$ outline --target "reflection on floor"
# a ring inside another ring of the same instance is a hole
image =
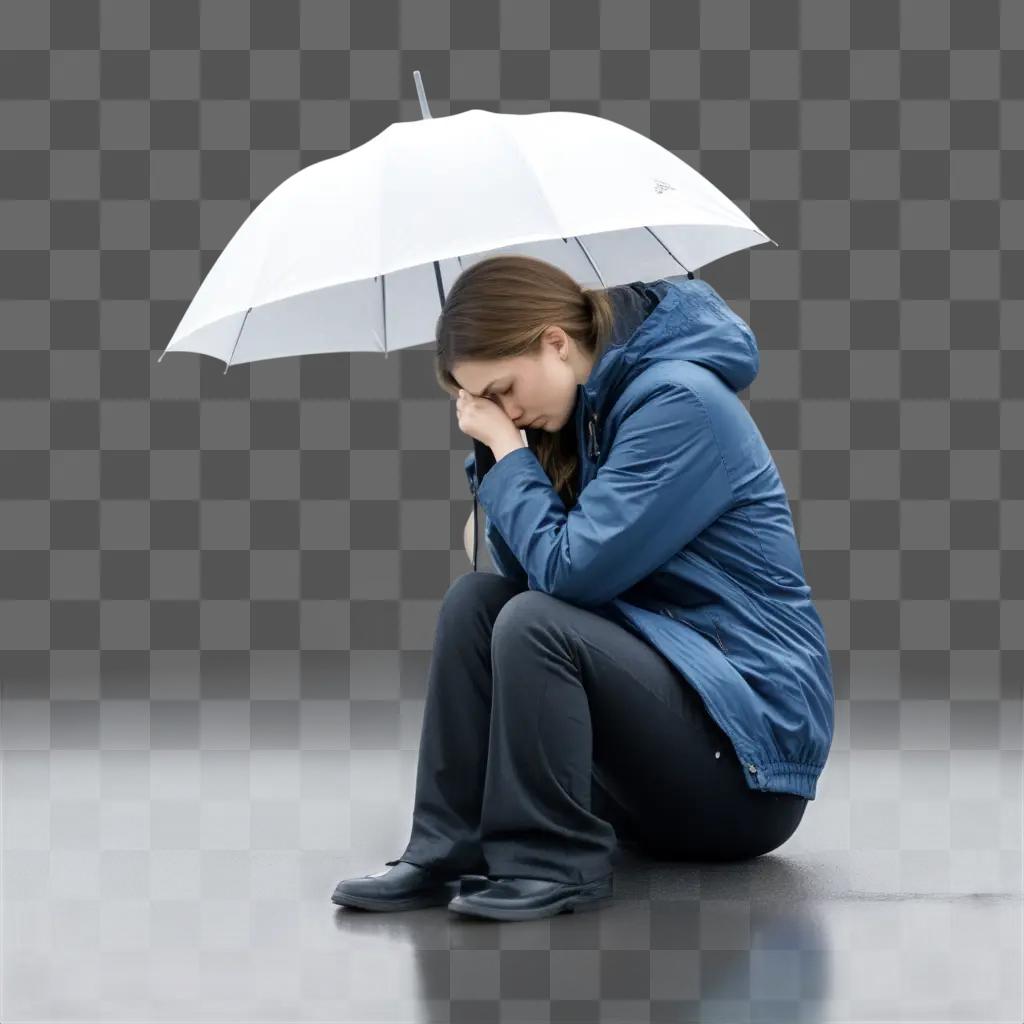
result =
[[[416,750],[250,749],[248,727],[219,747],[148,749],[147,744],[48,747],[49,711],[45,701],[10,701],[3,709],[2,1013],[4,1021],[550,1021],[1020,1021],[1023,1015],[1021,750],[835,751],[796,835],[771,855],[741,865],[654,863],[630,849],[619,849],[614,902],[594,911],[510,924],[466,918],[443,907],[387,915],[335,907],[329,896],[339,878],[382,871],[408,839]]]

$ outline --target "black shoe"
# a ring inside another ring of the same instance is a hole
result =
[[[461,892],[468,893],[486,884],[486,876],[469,875],[458,877],[444,875],[408,862],[386,862],[392,866],[388,871],[347,879],[338,883],[331,898],[334,904],[368,910],[391,911],[407,910],[446,905]]]
[[[613,894],[612,874],[579,885],[539,879],[509,877],[489,880],[487,884],[454,897],[448,905],[449,909],[460,913],[500,920],[524,920],[556,915],[565,912],[573,912],[577,909],[592,909],[596,905],[611,898]]]

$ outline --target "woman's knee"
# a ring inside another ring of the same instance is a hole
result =
[[[478,608],[493,606],[500,608],[515,591],[515,586],[507,578],[495,573],[483,571],[461,573],[449,586],[442,600],[440,613],[460,616]]]
[[[538,620],[538,610],[547,602],[554,600],[549,596],[539,591],[527,590],[520,590],[511,597],[502,608],[501,619],[506,624],[514,620],[519,625]]]
[[[492,645],[516,645],[526,630],[549,627],[552,621],[552,603],[556,601],[551,596],[539,591],[521,590],[505,601],[496,618],[492,635]]]

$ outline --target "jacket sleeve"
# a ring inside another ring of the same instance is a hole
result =
[[[493,563],[501,576],[518,581],[525,587],[528,583],[525,571],[495,528],[494,523],[487,516],[484,534],[485,543]],[[485,468],[482,474],[478,474],[475,453],[470,453],[465,460],[464,465],[470,488],[475,500],[480,481],[494,464],[493,455],[484,461]]]
[[[496,462],[479,485],[477,495],[489,518],[527,574],[529,587],[586,607],[605,604],[655,571],[733,505],[733,488],[707,413],[699,396],[684,384],[668,381],[656,384],[620,423],[606,460],[568,513],[532,449],[515,449]]]
[[[495,528],[493,523],[488,517],[485,529],[485,542],[494,565],[502,576],[516,581],[525,587],[529,586],[526,572],[510,550]]]

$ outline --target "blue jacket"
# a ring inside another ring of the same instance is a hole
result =
[[[813,800],[834,732],[834,687],[824,630],[807,585],[786,493],[769,447],[737,393],[754,381],[760,358],[752,330],[707,282],[682,276],[609,288],[615,311],[614,335],[576,394],[575,419],[580,471],[577,503],[568,511],[530,447],[517,449],[478,472],[476,453],[464,461],[476,513],[477,499],[487,514],[485,539],[497,571],[529,588],[596,611],[646,639],[680,670],[732,743],[750,789],[795,793]]]

